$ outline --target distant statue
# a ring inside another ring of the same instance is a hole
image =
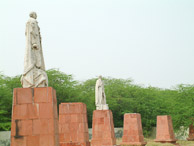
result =
[[[26,24],[26,29],[25,33],[26,39],[26,45],[24,61],[24,71],[21,78],[21,83],[23,87],[23,88],[27,88],[42,87],[48,86],[48,79],[47,75],[45,71],[45,67],[42,49],[41,40],[40,29],[38,25],[38,23],[36,19],[37,18],[37,14],[35,12],[31,12],[29,16],[31,16],[30,17]]]
[[[104,84],[102,80],[102,76],[99,76],[99,78],[96,82],[95,97],[95,102],[97,111],[98,110],[108,110],[109,108],[107,104],[106,103],[106,97],[104,89]]]

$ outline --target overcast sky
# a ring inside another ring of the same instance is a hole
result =
[[[164,88],[170,88],[178,84],[194,84],[194,0],[5,0],[1,0],[0,5],[0,71],[6,75],[13,76],[22,74],[23,68],[25,45],[25,24],[29,17],[29,12],[33,11],[37,12],[42,38],[42,45],[45,61],[46,69],[56,68],[65,73],[74,75],[75,79],[80,80],[85,80],[101,75],[106,77],[123,78],[129,78],[133,79],[135,83],[154,86]]]

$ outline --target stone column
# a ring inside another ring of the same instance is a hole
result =
[[[92,131],[92,135],[91,146],[111,146],[116,145],[116,140],[114,131],[114,127],[112,111],[110,110],[96,110],[94,111],[93,112],[93,116]]]
[[[163,116],[157,116],[157,124],[156,135],[156,139],[153,141],[157,142],[166,143],[170,143],[175,144],[177,140],[176,141],[174,133],[173,128],[171,116],[165,115]]]
[[[146,141],[145,143],[142,129],[141,116],[139,113],[134,113],[130,114],[128,113],[124,115],[124,125],[122,141],[121,146],[144,146],[146,145]]]
[[[59,106],[59,128],[60,142],[60,146],[90,146],[89,138],[88,127],[87,113],[86,104],[82,103],[61,103]]]
[[[42,88],[15,88],[14,91],[12,110],[11,136],[11,146],[59,146],[58,127],[58,122],[57,103],[56,94],[55,90],[51,87],[44,87]]]

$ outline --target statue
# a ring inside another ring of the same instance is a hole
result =
[[[31,16],[30,17],[26,24],[26,29],[25,33],[26,39],[26,45],[24,61],[24,71],[21,78],[21,83],[23,88],[27,88],[42,87],[48,86],[48,79],[47,75],[45,71],[45,67],[42,49],[41,40],[40,29],[38,25],[38,23],[36,19],[37,18],[37,14],[35,12],[31,12],[29,16]]]
[[[106,98],[104,90],[104,84],[102,80],[102,76],[99,76],[99,78],[96,82],[95,98],[96,110],[108,110],[109,108],[107,103],[106,105]]]

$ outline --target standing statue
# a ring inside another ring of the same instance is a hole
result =
[[[25,33],[26,39],[26,47],[24,61],[24,71],[21,78],[21,83],[23,88],[27,88],[42,87],[48,86],[48,79],[47,75],[45,71],[45,67],[42,49],[41,40],[40,29],[38,25],[38,23],[36,19],[37,18],[37,14],[35,12],[31,12],[29,16],[31,16],[30,17],[26,24],[26,29]]]
[[[104,84],[102,80],[102,76],[99,76],[99,78],[96,82],[95,98],[96,109],[99,110],[108,110],[109,108],[107,103],[106,105],[106,98],[104,88]]]

